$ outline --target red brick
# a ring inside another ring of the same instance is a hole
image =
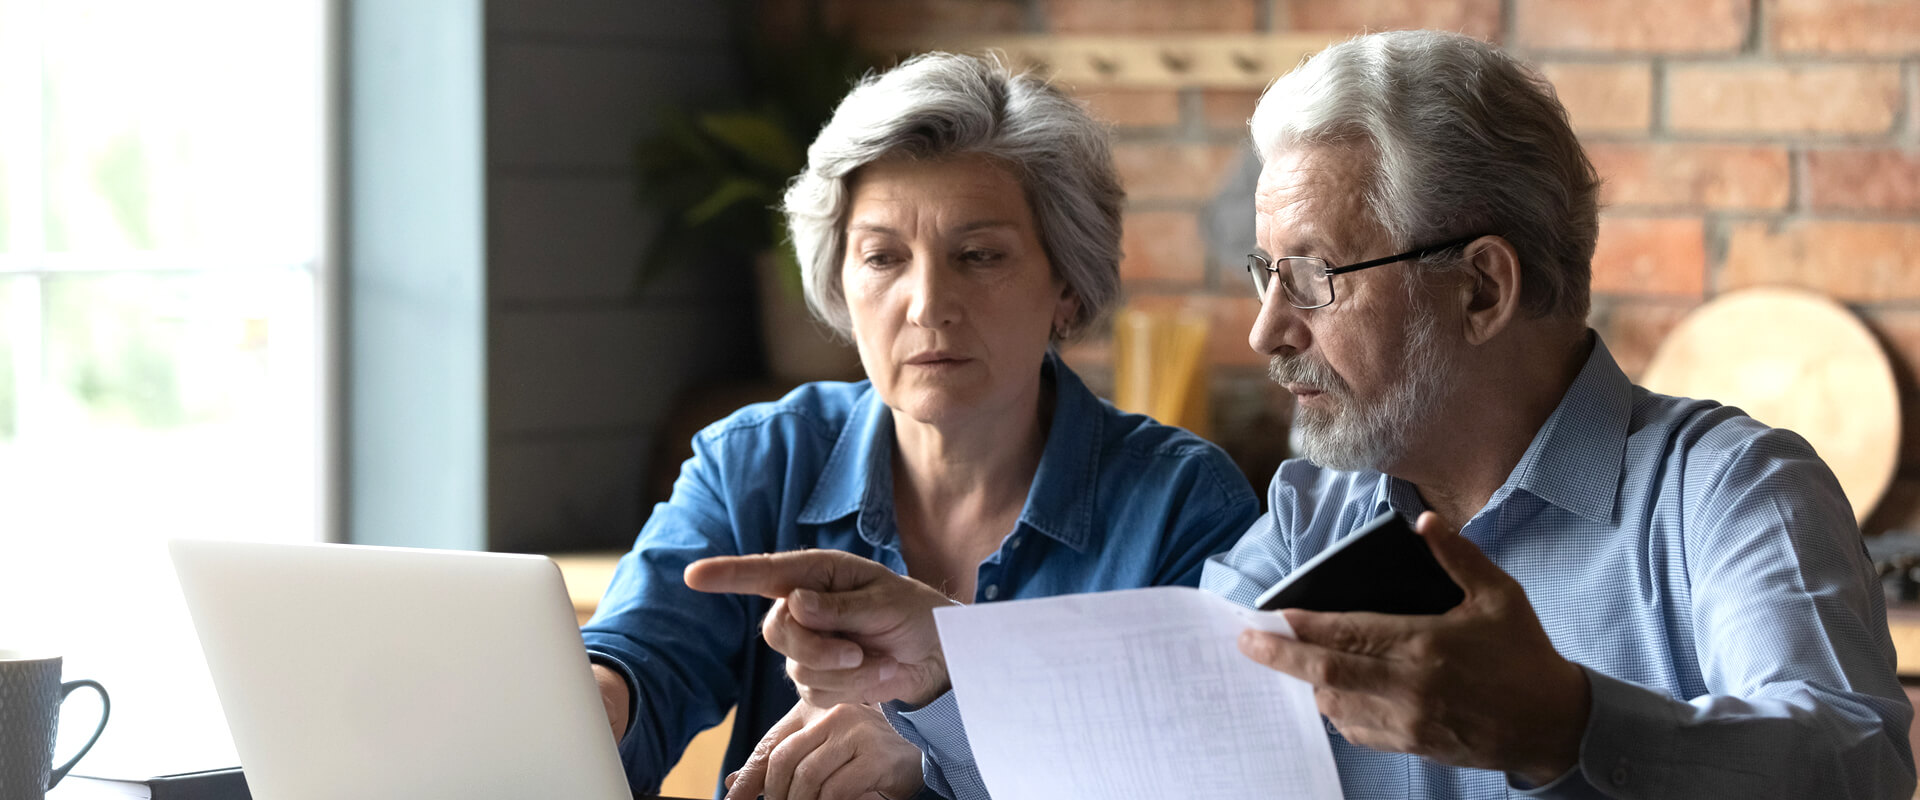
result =
[[[1699,305],[1699,301],[1651,301],[1634,298],[1595,297],[1589,323],[1600,335],[1618,364],[1631,380],[1638,380],[1660,345],[1685,316]]]
[[[1920,299],[1920,223],[1835,221],[1818,220],[1786,223],[1739,223],[1732,227],[1720,284],[1725,289],[1768,284],[1792,285],[1826,293],[1847,302],[1883,302]]]
[[[1806,153],[1807,201],[1811,209],[1907,213],[1920,213],[1920,153],[1892,150],[1816,150]]]
[[[1909,0],[1769,0],[1766,16],[1773,48],[1782,53],[1826,53],[1846,55],[1871,54],[1920,54],[1920,4]]]
[[[1040,0],[1047,31],[1055,33],[1119,33],[1253,31],[1256,23],[1255,0]]]
[[[1120,265],[1122,281],[1158,281],[1199,283],[1204,280],[1204,246],[1201,240],[1197,218],[1192,212],[1129,212],[1125,218],[1122,244],[1124,255]]]
[[[1130,200],[1206,200],[1212,197],[1230,171],[1238,166],[1245,150],[1243,145],[1180,143],[1123,143],[1115,145],[1116,164]]]
[[[1614,293],[1636,295],[1661,295],[1679,298],[1697,298],[1703,296],[1705,285],[1705,238],[1703,220],[1692,217],[1650,218],[1603,215],[1596,252],[1592,264],[1592,290],[1596,293]]]
[[[850,30],[858,37],[895,37],[920,34],[1004,33],[1022,31],[1025,23],[1023,5],[1019,0],[823,0],[821,7],[824,21],[829,28]]]
[[[1222,130],[1232,130],[1244,133],[1248,132],[1248,124],[1262,92],[1256,90],[1219,90],[1204,90],[1201,96],[1203,118],[1208,128]]]
[[[1079,94],[1095,117],[1112,123],[1120,127],[1169,127],[1180,123],[1180,106],[1178,93],[1173,90],[1142,89],[1138,90],[1112,89],[1100,89]]]
[[[1846,65],[1733,66],[1719,65],[1671,66],[1668,76],[1669,125],[1676,131],[1724,133],[1849,134],[1889,132],[1903,99],[1899,66],[1888,64],[1850,64]]]
[[[1907,111],[1907,132],[1909,139],[1920,139],[1920,64],[1908,64],[1907,69],[1907,82],[1908,88],[1906,106]],[[1920,715],[1915,718],[1920,719]]]
[[[1744,43],[1751,13],[1749,0],[1516,0],[1514,45],[1539,50],[1573,50],[1614,52],[1738,52]]]
[[[1428,29],[1455,31],[1485,40],[1499,42],[1502,34],[1500,0],[1293,0],[1282,4],[1275,24],[1284,30],[1357,34],[1379,30]]]
[[[1568,112],[1576,131],[1582,134],[1627,132],[1644,133],[1650,128],[1653,108],[1651,67],[1644,63],[1609,64],[1549,63],[1542,66],[1542,72],[1553,85],[1561,102]]]
[[[1785,147],[1663,143],[1647,144],[1593,143],[1586,150],[1603,180],[1602,201],[1607,206],[1703,207],[1716,209],[1767,210],[1786,208],[1790,193],[1790,172],[1788,152]]]

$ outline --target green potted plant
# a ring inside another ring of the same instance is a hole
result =
[[[664,108],[658,133],[643,140],[637,150],[639,189],[643,202],[669,216],[640,266],[640,281],[650,280],[666,269],[753,266],[759,295],[763,343],[772,376],[792,381],[856,377],[861,370],[852,348],[810,317],[802,300],[800,273],[778,205],[787,182],[805,166],[805,150],[855,80],[877,62],[842,34],[825,31],[815,10],[803,31],[787,40],[769,41],[760,36],[739,36],[747,80],[745,92],[733,101],[708,107]]]

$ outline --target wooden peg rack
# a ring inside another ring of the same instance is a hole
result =
[[[997,50],[1015,69],[1035,69],[1074,89],[1207,87],[1261,89],[1299,64],[1303,59],[1336,41],[1324,35],[1280,34],[1171,34],[1147,36],[1041,36],[1035,35],[898,40],[879,43],[884,48],[901,54],[936,49],[975,53]]]

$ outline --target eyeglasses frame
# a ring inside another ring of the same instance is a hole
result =
[[[1291,292],[1282,283],[1282,291],[1287,294],[1289,304],[1298,309],[1309,310],[1325,307],[1334,303],[1337,296],[1331,277],[1408,260],[1422,258],[1469,244],[1487,234],[1477,234],[1441,243],[1419,248],[1402,253],[1339,267],[1327,266],[1322,268],[1321,275],[1328,288],[1328,300],[1314,305],[1302,305],[1293,299]],[[1256,289],[1260,288],[1253,270],[1257,267],[1273,275],[1276,283],[1279,269],[1272,266],[1274,261],[1291,258],[1312,258],[1327,264],[1325,259],[1312,256],[1279,256],[1272,259],[1256,253],[1248,253],[1247,268],[1249,275],[1256,278]],[[1265,302],[1265,293],[1257,292],[1261,303]]]

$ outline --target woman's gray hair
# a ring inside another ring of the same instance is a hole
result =
[[[1462,35],[1430,31],[1397,31],[1362,36],[1331,46],[1273,84],[1260,99],[1251,121],[1252,137],[1263,163],[1297,147],[1353,147],[1374,157],[1366,203],[1399,250],[1477,234],[1499,234],[1515,247],[1523,273],[1522,306],[1534,316],[1584,319],[1589,308],[1590,264],[1598,234],[1598,178],[1550,84],[1531,70],[1493,46]],[[1429,257],[1430,269],[1458,261]]]
[[[942,53],[919,55],[884,73],[865,77],[845,98],[809,148],[807,165],[786,189],[783,207],[802,274],[805,297],[813,313],[845,337],[852,330],[841,279],[851,174],[864,166],[892,156],[930,160],[977,154],[1005,163],[1021,182],[1052,270],[1079,299],[1079,311],[1064,335],[1083,331],[1109,311],[1118,298],[1122,203],[1124,198],[1111,153],[1108,127],[1092,119],[1080,104],[1032,73],[1013,74],[997,59]]]

